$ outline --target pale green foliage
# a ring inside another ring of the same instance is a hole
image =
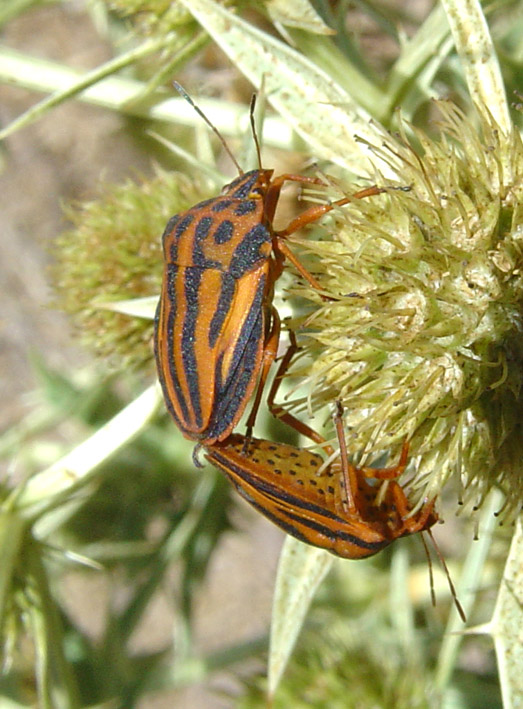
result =
[[[411,452],[417,459],[417,484],[423,498],[436,496],[450,475],[455,473],[463,486],[465,502],[478,505],[497,484],[507,494],[506,511],[513,517],[523,504],[523,479],[520,468],[522,432],[521,425],[523,371],[521,321],[523,250],[523,145],[517,129],[506,136],[492,120],[483,115],[479,129],[450,103],[437,103],[441,136],[435,141],[416,130],[411,140],[390,138],[384,146],[377,147],[382,160],[389,154],[391,167],[411,191],[389,191],[387,195],[357,201],[337,211],[326,228],[331,237],[321,241],[303,240],[304,247],[317,256],[312,267],[330,300],[322,304],[313,290],[307,295],[316,304],[314,312],[292,323],[306,333],[302,340],[307,357],[297,370],[310,384],[310,400],[313,411],[336,399],[342,401],[350,430],[349,447],[356,455],[364,451],[372,457],[394,444],[397,449],[406,435],[411,442]],[[422,149],[411,147],[414,139]]]
[[[360,182],[408,188],[357,202],[331,214],[320,231],[294,239],[331,301],[294,282],[292,294],[309,299],[307,312],[297,311],[287,325],[297,329],[302,349],[291,370],[302,389],[286,404],[319,429],[334,398],[345,405],[348,449],[366,464],[382,453],[394,456],[405,435],[410,437],[414,496],[440,495],[447,480],[459,481],[459,497],[472,504],[482,502],[492,487],[504,489],[508,520],[521,502],[521,319],[522,147],[505,98],[518,84],[523,30],[517,2],[490,7],[488,25],[478,0],[441,0],[423,21],[388,3],[310,3],[252,2],[109,0],[91,4],[116,56],[89,73],[0,45],[0,80],[47,96],[1,130],[2,138],[11,135],[71,98],[151,121],[201,126],[195,154],[187,165],[199,172],[198,180],[161,170],[154,179],[101,187],[98,199],[66,209],[73,226],[57,240],[56,297],[94,348],[118,366],[150,360],[152,322],[103,309],[109,304],[159,294],[161,267],[160,237],[168,218],[210,194],[198,186],[201,175],[216,165],[199,116],[168,88],[172,78],[180,79],[222,132],[253,142],[246,123],[248,94],[236,77],[243,74],[269,103],[262,138],[263,148],[301,148],[305,160],[322,161],[309,173],[325,176],[326,189],[307,196],[320,202],[354,192]],[[152,420],[159,397],[150,387],[130,404],[120,397],[136,390],[122,377],[117,396],[97,371],[89,386],[43,370],[44,391],[52,393],[45,407],[0,438],[0,449],[18,462],[20,449],[32,451],[31,482],[1,487],[0,542],[1,549],[0,600],[6,679],[0,691],[19,706],[145,705],[147,691],[205,682],[212,669],[226,668],[268,646],[263,633],[250,645],[233,646],[206,657],[192,642],[193,598],[226,521],[227,488],[211,473],[194,473],[187,446],[168,421]],[[282,565],[274,614],[271,667],[275,707],[499,707],[489,653],[473,637],[466,640],[483,663],[478,671],[460,651],[462,624],[451,611],[446,641],[441,640],[447,615],[448,586],[436,578],[438,607],[430,612],[427,579],[407,560],[405,539],[373,561],[344,562],[341,581],[320,586],[320,603],[309,607],[309,631],[298,637],[305,615],[328,561],[314,550],[303,551],[299,572]],[[500,496],[489,495],[480,518],[480,543],[470,545],[471,533],[452,523],[445,549],[471,623],[495,637],[505,698],[518,695],[518,629],[521,625],[521,550],[516,537],[494,615],[486,592],[498,583],[506,547],[484,572]],[[102,637],[95,640],[69,614],[56,588],[72,560],[97,567],[103,564],[128,582],[124,595],[117,583]],[[157,591],[174,607],[174,649],[134,651],[129,641]],[[426,118],[430,98],[452,94],[464,110],[442,103],[438,138]],[[255,691],[232,699],[232,706],[266,706],[266,697]],[[32,3],[6,0],[0,22],[10,20]],[[230,59],[196,55],[210,38]],[[244,95],[246,105],[200,99],[205,92],[229,98]],[[456,493],[438,509],[453,523]],[[48,463],[48,438],[61,438],[54,464]],[[179,594],[164,594],[173,575],[180,580]],[[160,537],[146,536],[161,517]],[[297,646],[286,675],[283,671],[297,637]],[[35,668],[24,651],[30,638]],[[466,554],[465,574],[455,571]],[[122,23],[103,8],[116,8]]]
[[[152,324],[150,319],[133,318],[99,307],[114,301],[158,295],[161,282],[162,264],[161,235],[169,218],[207,196],[204,188],[180,173],[169,173],[158,169],[156,177],[137,183],[129,180],[119,185],[101,184],[99,199],[67,207],[67,215],[73,226],[58,237],[55,243],[56,263],[53,272],[58,306],[72,315],[84,341],[93,346],[98,354],[109,357],[113,367],[123,369],[130,364],[138,364],[151,359]]]

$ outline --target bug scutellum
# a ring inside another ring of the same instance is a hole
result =
[[[334,203],[310,207],[281,231],[274,231],[272,224],[281,189],[286,181],[323,185],[317,178],[288,174],[273,177],[273,170],[260,168],[244,173],[220,135],[223,144],[238,168],[239,176],[223,188],[221,195],[199,203],[170,219],[163,235],[164,270],[161,294],[155,320],[155,354],[158,372],[168,410],[185,437],[207,444],[223,440],[232,432],[257,387],[247,425],[249,433],[252,428],[270,366],[276,355],[280,329],[279,317],[272,304],[274,282],[281,273],[284,260],[288,259],[314,288],[320,289],[318,282],[302,265],[285,243],[285,238],[303,226],[318,219],[336,206],[341,206],[357,198],[378,194],[384,190],[373,186]],[[178,89],[217,134],[214,127],[178,84]],[[251,106],[251,122],[258,153],[259,147],[254,127],[253,102]]]

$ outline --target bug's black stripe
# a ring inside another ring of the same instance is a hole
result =
[[[213,223],[213,218],[205,216],[200,219],[196,225],[194,232],[194,238],[192,254],[193,263],[198,266],[205,267],[205,257],[203,251],[203,243],[207,237],[210,229]]]
[[[251,337],[246,338],[246,343],[240,360],[237,367],[229,376],[225,385],[218,413],[228,419],[232,419],[241,403],[244,399],[246,391],[251,383],[253,377],[256,360],[263,329],[263,315],[259,311],[251,331]]]
[[[260,504],[245,491],[239,483],[237,483],[232,477],[230,478],[239,494],[253,507],[288,534],[305,543],[311,543],[311,539],[299,531],[295,525],[287,524],[283,518],[273,513],[268,509]]]
[[[345,521],[337,515],[329,512],[325,508],[305,500],[292,494],[278,486],[249,473],[243,468],[233,463],[230,459],[225,456],[220,455],[219,451],[214,449],[211,454],[210,462],[216,462],[229,474],[235,475],[253,488],[260,491],[267,497],[269,497],[274,501],[280,501],[288,504],[295,508],[302,509],[321,516],[339,524],[345,524]]]
[[[168,232],[169,224],[164,233],[163,238],[165,241],[164,251],[166,260],[168,260],[172,263],[177,263],[178,246],[178,242],[181,236],[183,235],[194,220],[194,214],[188,213],[180,220],[175,218],[178,214],[169,221],[176,225],[172,235],[172,229]],[[169,252],[167,254],[167,248],[169,248]]]
[[[357,547],[371,551],[377,551],[386,546],[386,542],[367,542],[359,537],[344,531],[338,527],[334,529],[328,525],[330,521],[342,527],[347,526],[347,522],[337,515],[331,513],[323,507],[307,501],[249,473],[244,469],[234,464],[225,457],[221,456],[218,451],[213,450],[211,456],[207,458],[213,463],[217,463],[222,470],[232,479],[236,476],[271,500],[273,504],[284,503],[286,507],[282,511],[288,519],[294,520],[304,527],[322,535],[330,539],[346,541]],[[329,521],[325,525],[306,516],[291,512],[287,506],[293,510],[302,510]],[[294,532],[295,527],[289,524],[290,533],[296,536]],[[283,526],[278,518],[273,519],[279,526]],[[259,506],[260,511],[266,514],[264,506]],[[255,504],[248,495],[246,498],[251,504]]]
[[[221,269],[221,265],[220,262],[205,257],[204,246],[213,223],[215,219],[206,216],[201,218],[198,222],[194,231],[191,260],[192,260],[192,265],[202,268],[212,268]]]
[[[233,371],[224,383],[221,379],[222,362],[224,354],[220,355],[216,365],[216,405],[206,433],[207,438],[219,438],[233,420],[240,409],[245,398],[245,393],[252,380],[259,340],[262,330],[262,314],[260,311],[259,316],[260,324],[253,329],[253,337],[247,339],[242,358],[236,376]]]
[[[233,200],[227,198],[219,199],[217,198],[213,205],[211,207],[211,212],[218,213],[226,209],[232,204]]]
[[[264,224],[260,223],[250,229],[243,237],[233,253],[228,270],[229,273],[235,278],[241,278],[246,272],[250,271],[262,261],[266,260],[268,257],[260,253],[260,247],[267,243],[271,243],[271,235],[269,230]]]
[[[176,313],[177,298],[176,291],[176,284],[179,268],[176,264],[167,264],[164,271],[164,281],[163,285],[164,289],[162,291],[161,298],[163,298],[165,293],[167,300],[166,306],[168,305],[171,313]]]
[[[234,214],[237,216],[243,216],[247,214],[251,213],[256,210],[257,205],[257,201],[253,199],[249,200],[243,198],[234,209]]]
[[[180,268],[174,265],[169,265],[167,271],[167,291],[169,295],[168,316],[165,330],[167,338],[167,365],[172,389],[174,389],[178,404],[181,411],[182,419],[179,421],[172,403],[169,397],[165,397],[168,402],[168,408],[170,413],[182,429],[184,428],[182,421],[188,421],[189,410],[181,388],[174,350],[175,341],[173,336],[177,315],[177,298],[175,288],[179,276]]]
[[[236,281],[227,273],[221,272],[221,288],[216,309],[211,320],[208,338],[209,348],[213,349],[221,332],[225,320],[229,312],[230,306],[234,296],[236,288]]]
[[[167,254],[168,241],[171,236],[171,233],[181,218],[181,214],[177,214],[170,218],[166,226],[162,235],[162,242],[164,250],[164,258],[168,259],[173,257],[168,253]]]
[[[193,211],[200,212],[205,208],[208,206],[213,204],[217,198],[218,197],[212,197],[198,203],[192,207],[190,211]]]
[[[359,537],[344,531],[338,527],[334,529],[324,526],[318,522],[294,513],[290,510],[287,509],[283,510],[289,519],[294,520],[307,528],[320,533],[330,539],[335,540],[340,540],[351,544],[357,547],[374,553],[388,545],[388,541],[384,540],[376,542],[367,542]],[[329,515],[324,514],[325,510],[323,510],[322,517],[329,519]],[[343,526],[348,524],[342,521]]]
[[[184,268],[184,292],[186,311],[182,329],[182,352],[183,368],[189,391],[189,399],[196,427],[199,428],[202,424],[202,419],[199,380],[199,375],[195,350],[195,332],[199,309],[199,291],[203,273],[203,269],[195,267]]]
[[[167,409],[182,430],[183,426],[174,408],[168,383],[175,390],[177,400],[182,411],[182,416],[186,417],[188,413],[186,404],[181,394],[172,348],[172,332],[176,316],[175,281],[177,277],[178,267],[173,265],[168,265],[164,275],[165,283],[166,302],[163,292],[157,307],[155,318],[155,328],[154,347],[159,379],[162,388]],[[163,308],[166,325],[160,330],[160,316]],[[161,354],[165,346],[165,361]]]

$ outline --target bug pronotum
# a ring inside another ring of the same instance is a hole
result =
[[[319,218],[334,208],[363,197],[379,194],[383,189],[373,186],[330,204],[313,206],[291,221],[285,229],[276,232],[272,225],[282,186],[288,181],[319,185],[324,184],[316,178],[290,174],[273,177],[273,170],[262,168],[253,115],[254,99],[251,103],[251,123],[260,165],[259,169],[243,172],[223,138],[181,87],[176,84],[177,89],[191,104],[218,136],[237,168],[240,175],[223,189],[220,195],[199,203],[170,219],[163,235],[164,270],[161,294],[155,320],[155,354],[159,378],[168,410],[185,437],[207,444],[223,440],[232,432],[254,393],[252,410],[247,422],[247,432],[251,431],[262,396],[263,386],[277,351],[281,320],[272,304],[274,284],[282,271],[284,260],[290,261],[311,286],[320,290],[320,285],[294,255],[285,242],[287,236]]]

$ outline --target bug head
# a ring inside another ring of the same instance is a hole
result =
[[[252,170],[241,175],[223,188],[222,194],[235,199],[264,199],[270,186],[273,170]]]

